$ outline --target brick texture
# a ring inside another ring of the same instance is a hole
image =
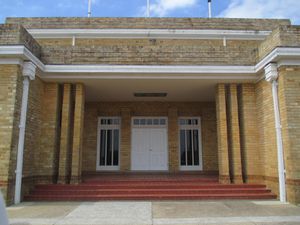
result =
[[[218,153],[219,175],[219,181],[222,183],[230,183],[229,164],[228,138],[227,127],[227,123],[226,102],[226,89],[224,84],[218,84],[216,88],[216,117],[217,131],[218,149]]]
[[[200,116],[202,123],[202,129],[203,167],[204,171],[209,172],[218,172],[218,160],[216,139],[215,110],[214,103],[191,103],[137,102],[98,102],[100,103],[86,102],[84,129],[83,152],[83,172],[88,173],[96,171],[97,128],[97,121],[99,116],[121,116],[122,121],[121,132],[121,171],[127,171],[130,169],[131,133],[131,118],[134,116],[161,116],[168,117],[168,115],[173,116],[169,120],[169,133],[171,127],[176,130],[170,131],[175,135],[169,135],[169,157],[171,155],[169,163],[170,167],[170,171],[177,172],[179,168],[178,155],[178,131],[176,133],[178,120],[176,118],[183,116],[189,116],[193,117]]]

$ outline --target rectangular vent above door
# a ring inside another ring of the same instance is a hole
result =
[[[134,93],[134,96],[137,97],[167,97],[167,93]]]

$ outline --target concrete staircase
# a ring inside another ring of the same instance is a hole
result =
[[[114,177],[107,176],[105,177],[97,177],[86,179],[80,185],[62,185],[58,184],[48,185],[37,185],[33,191],[29,195],[25,196],[25,201],[89,201],[112,200],[182,200],[235,199],[275,199],[276,197],[265,185],[255,184],[219,184],[217,177],[177,176],[165,176],[161,177],[157,176],[127,177],[120,176]]]

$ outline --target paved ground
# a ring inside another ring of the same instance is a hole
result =
[[[225,225],[233,224],[252,225],[300,225],[300,207],[288,204],[282,204],[276,201],[179,201],[133,202],[63,202],[55,203],[51,202],[37,203],[25,203],[7,208],[11,224],[16,225],[88,225],[186,225],[220,224]]]

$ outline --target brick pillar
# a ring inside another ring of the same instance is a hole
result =
[[[218,149],[218,153],[219,175],[219,182],[222,183],[230,183],[229,164],[228,146],[227,127],[226,105],[226,96],[225,85],[223,84],[218,84],[216,90],[216,106],[217,128],[217,133]]]
[[[263,174],[261,161],[262,157],[258,140],[259,140],[258,128],[257,119],[256,97],[255,90],[255,84],[242,84],[240,90],[239,102],[240,120],[241,148],[242,156],[242,160],[243,174],[244,178],[247,183],[257,183],[262,182],[262,174]]]
[[[83,138],[84,118],[85,96],[84,84],[76,84],[75,91],[75,99],[74,118],[73,135],[72,154],[71,179],[71,183],[79,183],[81,182],[82,164],[82,148]]]
[[[121,162],[120,169],[122,171],[130,171],[131,169],[131,113],[129,108],[122,108],[121,111],[121,138],[120,157],[120,164]]]
[[[300,166],[299,162],[300,156],[300,138],[299,140],[300,132],[300,75],[300,67],[282,67],[279,69],[278,90],[279,103],[282,131],[283,147],[285,164],[286,176],[286,186],[287,198],[288,202],[295,204],[300,204]],[[274,155],[275,160],[277,158],[276,153]],[[275,170],[278,168],[274,168],[274,172]]]
[[[178,144],[178,112],[177,108],[169,108],[168,111],[168,137],[169,165],[169,170],[170,172],[174,172],[179,171],[179,163]]]
[[[45,83],[44,86],[43,107],[42,114],[41,135],[40,140],[40,148],[38,154],[43,157],[43,160],[39,160],[35,162],[37,167],[40,173],[38,175],[42,177],[38,182],[42,182],[41,183],[54,181],[55,174],[57,176],[58,162],[58,155],[59,151],[58,147],[60,130],[59,129],[59,117],[61,108],[60,98],[59,83]]]
[[[63,89],[63,98],[62,107],[61,130],[60,145],[59,162],[59,166],[58,183],[65,184],[63,183],[68,183],[70,174],[70,158],[71,134],[70,127],[71,123],[72,97],[71,99],[72,92],[72,88],[71,84],[64,84]]]
[[[229,138],[231,150],[230,148],[230,154],[231,158],[230,159],[231,163],[230,167],[231,169],[232,179],[234,183],[243,183],[242,172],[241,156],[240,139],[239,117],[238,110],[237,86],[236,84],[235,84],[230,84],[229,87],[228,99],[229,119],[228,117],[229,133],[230,131]]]
[[[21,106],[22,92],[22,79],[20,66],[14,65],[0,65],[0,189],[6,202],[9,205],[13,203],[15,180],[16,158],[18,138],[19,120],[20,110]]]

